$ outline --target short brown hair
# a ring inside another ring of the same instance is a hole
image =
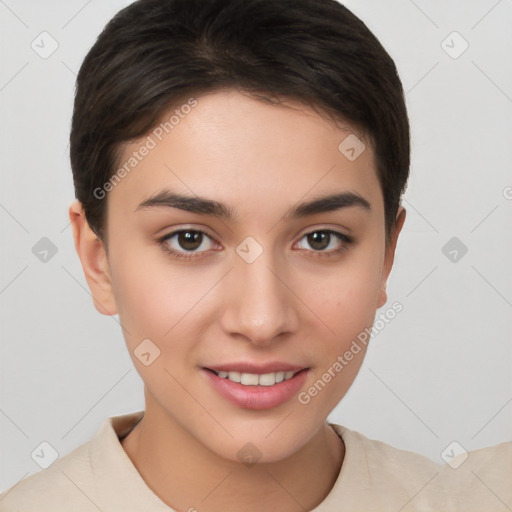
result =
[[[185,98],[220,89],[233,88],[249,92],[262,101],[279,102],[279,98],[291,98],[359,128],[372,143],[385,205],[386,232],[388,241],[408,178],[410,162],[410,131],[402,85],[394,61],[364,23],[336,0],[138,0],[122,10],[107,24],[86,56],[78,73],[70,142],[70,153],[76,198],[80,200],[91,229],[103,240],[106,203],[93,192],[107,182],[115,172],[121,145],[148,133],[168,109]]]

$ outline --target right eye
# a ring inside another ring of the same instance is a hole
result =
[[[176,257],[189,259],[197,257],[199,253],[206,252],[210,248],[206,242],[206,239],[213,241],[213,239],[205,232],[201,230],[191,229],[181,229],[168,234],[158,240],[163,250]],[[197,250],[205,245],[207,246],[206,250],[198,251]]]

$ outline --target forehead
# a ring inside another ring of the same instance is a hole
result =
[[[360,133],[348,124],[334,123],[299,102],[286,101],[286,107],[265,103],[238,91],[218,91],[187,100],[166,112],[158,125],[142,138],[123,146],[116,170],[124,169],[123,177],[116,181],[109,194],[108,208],[122,208],[126,214],[133,213],[141,202],[160,190],[167,189],[191,195],[210,197],[234,206],[243,214],[263,208],[276,211],[279,205],[287,205],[309,195],[337,191],[350,191],[363,194],[370,200],[377,203],[382,200],[371,146]]]

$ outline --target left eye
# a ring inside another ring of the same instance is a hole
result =
[[[351,239],[342,233],[332,230],[318,230],[305,234],[300,240],[306,239],[308,244],[312,247],[314,252],[326,253],[330,254],[333,253],[337,253],[345,249],[347,244],[351,243]]]

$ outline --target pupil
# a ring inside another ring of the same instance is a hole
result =
[[[196,249],[200,246],[202,233],[196,232],[181,232],[178,236],[178,240],[181,247],[186,250],[192,250]],[[196,242],[199,240],[199,243]]]

